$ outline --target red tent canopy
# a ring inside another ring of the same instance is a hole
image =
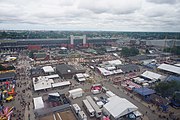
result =
[[[7,80],[4,84],[8,85],[9,83]]]

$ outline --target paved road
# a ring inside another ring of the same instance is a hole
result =
[[[30,76],[29,78],[29,73],[30,65],[28,60],[27,62],[26,55],[19,55],[18,64],[17,62],[16,68],[18,69],[17,73],[18,75],[17,75],[16,86],[16,90],[17,94],[14,101],[11,104],[15,106],[16,110],[13,112],[17,115],[14,117],[12,117],[12,120],[34,120],[33,106],[32,99],[32,90],[26,88],[30,87],[31,81]],[[28,118],[28,116],[30,113],[30,118]],[[28,109],[28,105],[29,107],[31,109]]]

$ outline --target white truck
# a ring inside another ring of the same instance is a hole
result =
[[[67,93],[69,93],[69,97],[72,97],[72,99],[79,98],[77,97],[82,97],[84,92],[81,88],[79,88],[71,90]]]
[[[79,120],[87,120],[87,118],[86,114],[82,111],[81,110],[78,114]]]
[[[74,110],[77,115],[81,110],[81,109],[78,104],[73,104],[72,107]]]

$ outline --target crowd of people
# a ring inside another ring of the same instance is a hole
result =
[[[13,113],[12,118],[12,119],[17,120],[25,120],[23,119],[27,116],[29,120],[30,120],[30,106],[32,105],[31,100],[32,102],[31,98],[32,100],[31,90],[32,86],[29,74],[29,69],[27,67],[25,61],[24,63],[24,59],[22,59],[22,60],[18,62],[17,67],[17,74],[16,78],[17,76],[16,85],[16,98],[15,96],[16,102],[14,104],[15,108],[16,108]],[[26,112],[27,111],[29,112]]]

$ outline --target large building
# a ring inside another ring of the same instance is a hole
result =
[[[116,42],[119,39],[117,38],[107,38],[103,37],[89,38],[85,36],[87,35],[79,36],[75,36],[71,35],[69,38],[65,38],[49,39],[20,39],[2,40],[0,42],[0,50],[12,50],[23,49],[32,48],[32,44],[33,45],[35,45],[37,47],[38,44],[41,47],[55,47],[60,46],[67,47],[82,46],[89,47],[87,46],[96,45],[100,45],[112,43]],[[31,47],[29,47],[30,45]]]

